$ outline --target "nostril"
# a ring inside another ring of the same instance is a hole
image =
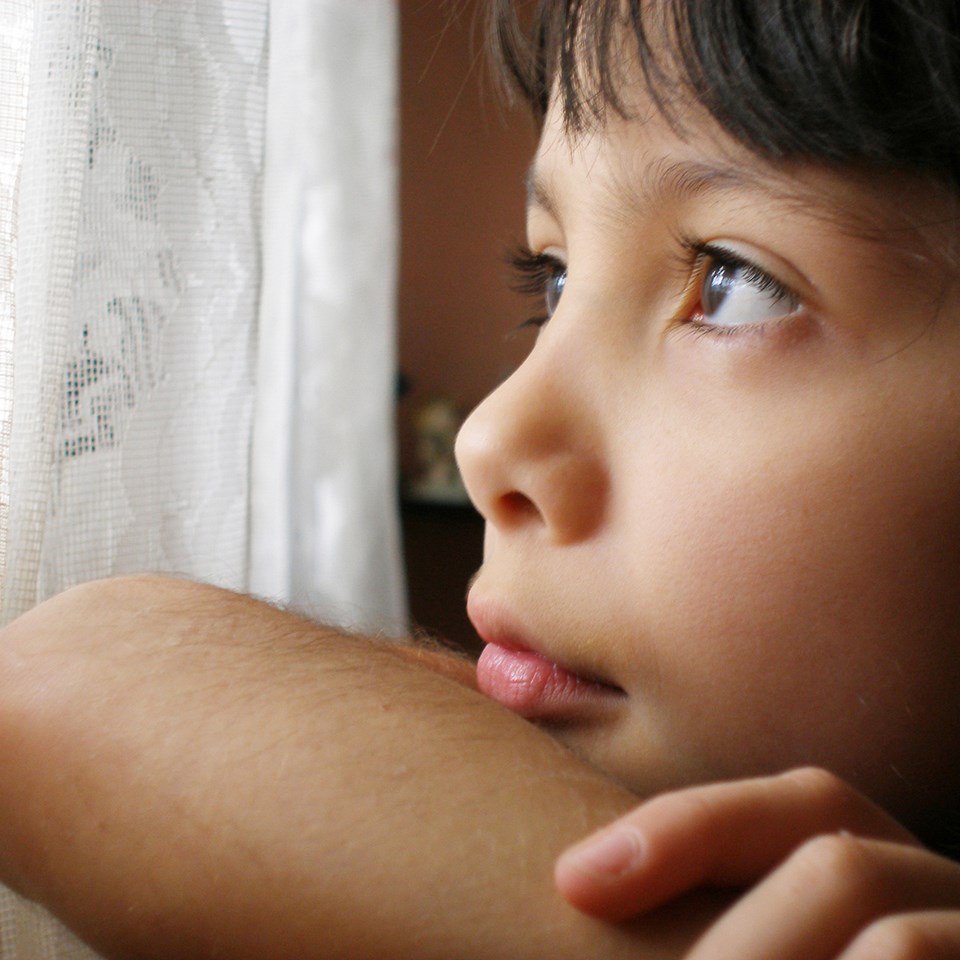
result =
[[[512,491],[502,495],[498,499],[498,511],[503,522],[509,525],[520,524],[532,520],[543,520],[540,511],[534,502],[524,494],[518,491]]]

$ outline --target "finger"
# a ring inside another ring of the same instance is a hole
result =
[[[887,917],[874,923],[861,933],[838,960],[956,960],[960,955],[960,910],[917,912]]]
[[[700,885],[743,886],[756,882],[808,838],[825,833],[844,832],[916,845],[915,839],[891,817],[838,778],[822,770],[803,769],[776,776],[689,788],[657,797],[561,855],[556,865],[555,880],[559,892],[576,908],[605,919],[621,920],[643,912]]]
[[[859,935],[882,918],[916,910],[944,909],[960,906],[960,865],[916,847],[837,835],[812,839],[723,915],[697,943],[686,960],[820,960],[833,960],[853,946]]]

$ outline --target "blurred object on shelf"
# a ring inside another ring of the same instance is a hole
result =
[[[416,441],[417,474],[408,483],[405,491],[406,497],[417,500],[441,503],[463,504],[469,502],[454,456],[454,445],[463,417],[456,405],[449,398],[437,397],[426,402],[417,409],[413,419]]]

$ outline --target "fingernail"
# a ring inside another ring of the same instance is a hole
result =
[[[616,829],[604,832],[596,838],[581,844],[567,852],[563,858],[569,865],[586,872],[613,877],[620,876],[636,868],[642,858],[644,845],[639,834],[631,830]]]

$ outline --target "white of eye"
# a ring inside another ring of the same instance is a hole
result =
[[[704,273],[701,289],[701,304],[705,323],[710,326],[729,327],[756,325],[785,317],[795,312],[800,307],[796,295],[768,274],[749,263],[738,259],[711,256]]]

